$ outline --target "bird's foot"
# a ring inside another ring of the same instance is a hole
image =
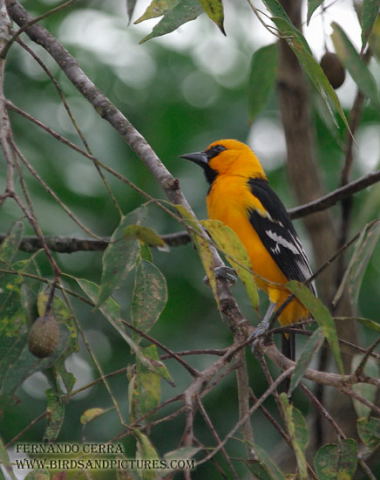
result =
[[[221,267],[216,267],[214,270],[216,278],[222,280],[226,281],[230,284],[228,285],[233,285],[237,280],[237,275],[234,269],[230,267],[226,266],[219,266]]]
[[[267,333],[270,328],[270,321],[264,318],[256,327],[250,338],[251,344],[251,349],[254,354],[257,345],[260,341]]]
[[[272,317],[275,311],[275,303],[270,303],[263,319],[257,326],[255,330],[251,336],[252,341],[251,346],[252,352],[254,353],[257,344],[262,338],[266,336],[271,326]]]
[[[214,269],[215,277],[219,280],[226,281],[230,287],[231,286],[237,281],[237,275],[235,271],[235,270],[230,267],[226,266],[219,266],[221,267],[217,267]],[[209,284],[209,280],[208,280],[207,276],[203,279],[204,283]]]

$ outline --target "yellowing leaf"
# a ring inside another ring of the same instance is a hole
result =
[[[219,302],[216,290],[216,285],[215,268],[210,243],[202,235],[198,220],[184,207],[181,205],[175,205],[175,206],[188,225],[191,227],[190,234],[194,243],[195,244],[202,262],[203,267],[207,276],[213,294],[219,306]]]
[[[134,23],[137,24],[148,19],[155,18],[165,14],[168,11],[178,4],[178,0],[152,0],[152,1],[147,8],[142,16],[137,19]]]
[[[198,0],[203,9],[212,21],[214,21],[218,27],[219,27],[223,34],[225,34],[224,25],[223,27],[224,19],[224,12],[222,0]]]
[[[136,420],[140,417],[152,410],[159,404],[161,396],[161,376],[149,369],[137,359],[135,373],[131,376],[128,389],[129,409],[132,421]],[[144,356],[152,360],[160,360],[156,345],[151,345],[142,349]]]
[[[165,247],[166,245],[163,239],[153,230],[147,227],[140,225],[130,225],[124,229],[124,234],[126,239],[135,238],[146,244],[150,246],[159,247]]]
[[[257,308],[259,303],[259,298],[257,289],[251,267],[251,263],[247,252],[236,233],[222,222],[218,220],[205,220],[200,223],[202,223],[214,241],[218,249],[226,255],[228,261],[234,269],[244,285],[251,302],[254,308]]]
[[[372,451],[373,451],[380,446],[380,419],[376,417],[372,417],[368,418],[359,418],[357,422],[357,427],[358,433],[360,438],[367,447]]]
[[[84,425],[90,422],[96,418],[102,415],[108,411],[107,409],[99,408],[91,408],[87,410],[81,415],[80,419],[80,423]]]
[[[352,439],[346,439],[336,444],[327,444],[321,447],[317,452],[314,458],[314,463],[316,472],[319,479],[324,480],[338,480],[336,479],[348,480],[352,479],[356,470],[358,458],[358,447],[356,441]]]
[[[55,442],[61,430],[64,421],[65,411],[65,405],[60,395],[56,392],[51,389],[46,391],[47,401],[47,410],[48,414],[47,419],[48,420],[45,432],[43,437],[43,441],[48,442]]]
[[[370,47],[378,61],[380,58],[380,15],[378,15],[376,19],[372,28],[372,30],[369,37],[369,43]]]

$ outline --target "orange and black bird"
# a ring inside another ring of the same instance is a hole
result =
[[[266,292],[269,298],[270,305],[263,321],[264,324],[268,322],[272,315],[288,298],[291,293],[285,285],[289,280],[306,281],[312,274],[311,269],[306,255],[289,216],[282,202],[269,185],[267,177],[259,160],[249,146],[237,140],[223,139],[211,143],[204,151],[180,156],[201,166],[210,186],[207,195],[208,218],[220,220],[236,232],[248,252],[256,282],[259,288]],[[309,311],[294,297],[279,314],[278,320],[282,327],[310,318]],[[294,335],[283,335],[283,353],[294,360],[295,348]],[[315,295],[315,286],[310,283],[309,287]]]

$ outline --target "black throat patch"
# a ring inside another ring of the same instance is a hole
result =
[[[227,148],[222,145],[217,144],[211,147],[207,150],[206,149],[205,153],[207,156],[208,162],[213,158],[215,157]],[[206,179],[210,185],[211,187],[211,185],[217,176],[218,172],[212,169],[209,165],[210,164],[205,164],[203,168],[204,168],[204,172],[206,177]]]

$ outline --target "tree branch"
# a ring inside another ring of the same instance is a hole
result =
[[[380,170],[362,177],[316,200],[289,210],[288,212],[292,218],[298,218],[331,207],[344,198],[360,191],[380,181]],[[103,251],[108,245],[109,239],[105,238],[101,240],[85,239],[69,237],[52,236],[45,237],[47,246],[53,251],[61,253],[72,253],[80,251]],[[175,233],[162,235],[161,237],[168,246],[175,247],[187,244],[191,241],[190,235],[185,231],[181,231]],[[28,236],[23,238],[19,246],[20,250],[31,253],[43,248],[42,242],[40,237]],[[2,234],[0,237],[0,245],[4,240],[6,235]]]
[[[380,171],[377,171],[364,176],[333,191],[317,199],[300,206],[290,209],[288,212],[292,218],[298,218],[324,210],[334,205],[338,202],[380,181]]]

